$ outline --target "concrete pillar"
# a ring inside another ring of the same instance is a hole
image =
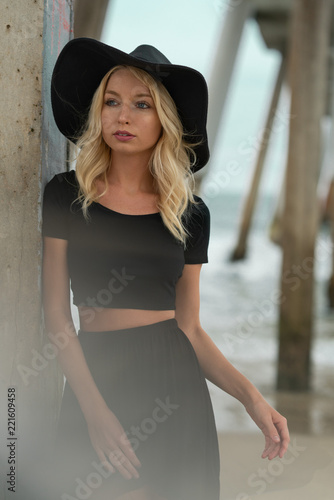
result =
[[[320,195],[324,204],[323,209],[323,216],[329,221],[331,232],[332,247],[331,264],[331,273],[328,284],[328,304],[329,308],[334,309],[334,168],[333,164],[334,156],[334,46],[334,33],[332,32],[329,62],[328,107],[328,112],[330,124],[329,134],[327,138],[326,151],[324,157],[324,162],[321,183]]]
[[[255,208],[261,179],[272,132],[274,121],[277,111],[277,107],[285,74],[285,59],[283,56],[281,63],[273,93],[265,126],[263,130],[259,151],[252,179],[243,209],[237,243],[232,253],[231,258],[232,261],[240,260],[245,258],[247,246],[247,241]]]
[[[100,39],[103,27],[106,11],[111,0],[75,0],[74,9],[74,35],[76,38],[81,37],[88,37],[98,39]]]
[[[234,67],[245,22],[250,14],[252,6],[250,1],[246,0],[239,0],[235,2],[230,2],[230,6],[226,11],[220,37],[217,43],[216,55],[208,85],[209,89],[208,130],[209,143],[211,154],[214,152],[214,146],[220,123],[225,102]]]
[[[317,196],[317,187],[319,174],[321,137],[320,132],[320,122],[325,110],[330,22],[331,18],[331,0],[295,0],[292,16],[292,24],[288,74],[291,91],[291,114],[295,117],[290,122],[290,132],[285,191],[285,206],[283,220],[283,236],[282,240],[283,254],[279,332],[280,341],[277,386],[279,390],[301,391],[310,389],[310,358],[313,329],[313,296],[314,250],[318,227],[319,211]]]
[[[328,215],[330,219],[331,229],[331,237],[333,248],[332,246],[331,267],[331,274],[328,285],[328,304],[331,309],[334,309],[334,180],[332,180],[330,186],[328,197]]]
[[[222,117],[224,107],[235,63],[245,22],[252,10],[252,3],[248,0],[232,0],[227,2],[224,20],[222,24],[220,37],[217,43],[216,53],[210,76],[208,81],[209,97],[207,129],[210,153],[212,158],[214,151],[215,143]],[[196,188],[196,193],[201,194],[201,187],[203,179],[208,172],[209,164],[207,168],[201,170],[195,174]]]
[[[49,93],[51,71],[57,56],[63,45],[71,37],[72,9],[70,0],[27,0],[19,5],[11,0],[2,0],[0,4],[1,33],[0,72],[1,159],[0,170],[1,181],[0,212],[1,216],[0,237],[0,331],[1,339],[0,362],[0,490],[3,498],[36,499],[36,479],[31,476],[31,465],[42,457],[54,430],[59,402],[59,379],[56,374],[56,363],[50,350],[45,350],[46,336],[41,326],[41,198],[45,182],[57,171],[66,169],[65,160],[66,145],[52,120]],[[15,493],[9,491],[8,475],[15,471],[13,482]],[[11,450],[14,462],[7,463]],[[15,428],[14,421],[9,425],[9,418],[15,418]],[[12,450],[6,445],[12,441]]]

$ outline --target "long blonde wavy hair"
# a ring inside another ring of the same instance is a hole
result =
[[[131,66],[116,66],[107,73],[103,78],[93,97],[86,125],[77,142],[79,150],[76,160],[76,174],[79,185],[79,192],[77,200],[81,202],[84,218],[89,219],[88,207],[105,194],[108,187],[107,172],[112,162],[112,150],[105,142],[102,136],[101,114],[104,101],[105,90],[111,75],[121,68],[126,68],[145,85],[149,88],[162,126],[162,133],[156,145],[149,161],[148,167],[153,177],[154,188],[158,196],[158,208],[165,225],[175,237],[185,245],[187,234],[182,218],[185,213],[189,203],[196,203],[193,196],[194,186],[194,179],[191,167],[196,160],[196,156],[192,146],[186,139],[185,133],[174,102],[170,95],[162,83],[156,80],[145,71]],[[98,195],[95,181],[98,179],[103,180],[105,187],[104,191]]]

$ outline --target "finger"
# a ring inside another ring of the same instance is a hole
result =
[[[269,440],[268,436],[265,436],[265,447],[263,452],[261,456],[263,457],[261,458],[266,458],[267,454],[268,456],[269,450],[271,443],[270,438]]]
[[[280,448],[280,440],[279,436],[276,435],[272,437],[268,436],[265,437],[265,448],[262,454],[262,458],[267,458],[270,460],[276,456],[277,456],[278,452]]]
[[[262,454],[262,458],[267,458],[270,460],[276,456],[279,449],[276,444],[273,444],[267,447],[266,447]]]
[[[120,447],[123,452],[125,455],[130,461],[134,465],[137,467],[141,467],[141,463],[138,458],[133,449],[132,446],[125,433],[121,436],[120,443]]]
[[[134,470],[135,470],[131,465],[128,459],[120,448],[118,442],[120,439],[113,440],[109,438],[110,439],[106,439],[106,445],[107,449],[106,453],[110,461],[117,469],[121,468],[123,471],[127,469],[129,470],[131,477]]]
[[[278,457],[280,446],[275,445],[272,449],[268,455],[268,460],[271,460],[274,459],[277,455]]]
[[[102,450],[95,450],[102,465],[104,467],[108,470],[113,473],[115,472],[115,469],[107,459],[105,455]]]
[[[290,442],[290,437],[286,419],[285,419],[276,427],[278,427],[280,432],[281,440],[280,454],[279,455],[281,459],[287,450]]]
[[[290,439],[289,433],[287,425],[287,421],[284,417],[280,416],[279,420],[275,422],[276,433],[270,436],[271,441],[276,443],[278,445],[271,448],[267,454],[269,460],[270,459],[274,458],[278,455],[281,459],[287,450]],[[278,435],[277,433],[278,430]]]
[[[108,455],[109,460],[117,470],[121,473],[124,478],[128,479],[132,478],[132,476],[130,472],[123,466],[122,461],[121,461],[119,456],[117,456],[115,451],[111,451],[113,452],[109,452]]]
[[[287,438],[283,438],[279,452],[280,459],[281,458],[282,458],[288,449],[289,444],[290,440],[290,439],[289,435]]]
[[[266,449],[270,447],[274,444],[274,445],[279,444],[281,440],[276,428],[272,423],[268,423],[266,427],[262,429],[262,431],[265,437],[265,445]]]
[[[288,442],[282,440],[277,443],[272,443],[267,446],[262,456],[264,458],[268,457],[269,460],[271,460],[277,456],[281,457],[282,458],[287,450],[288,446]]]
[[[110,461],[125,478],[129,479],[133,477],[139,478],[139,474],[138,472],[127,458],[120,449],[113,451],[109,453],[108,457]]]

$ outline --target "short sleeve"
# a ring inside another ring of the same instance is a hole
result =
[[[210,233],[210,213],[208,208],[201,198],[197,196],[194,196],[197,203],[191,205],[191,212],[186,221],[185,225],[189,235],[186,241],[186,248],[184,252],[185,260],[185,264],[191,264],[208,263],[208,249]]]
[[[46,184],[43,197],[42,220],[42,236],[46,236],[68,240],[69,232],[69,218],[71,202],[74,200],[71,197],[71,185],[68,178],[70,173],[66,172],[55,175],[47,184]]]

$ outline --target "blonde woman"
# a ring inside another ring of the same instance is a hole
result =
[[[201,74],[190,68],[173,65],[156,48],[145,45],[128,54],[91,39],[75,39],[68,43],[59,56],[52,78],[52,101],[54,117],[61,132],[79,147],[76,170],[56,175],[45,187],[43,207],[44,258],[43,265],[44,306],[46,329],[58,348],[58,358],[66,378],[52,471],[57,479],[56,499],[88,498],[98,500],[219,500],[219,458],[216,427],[205,377],[240,401],[266,437],[263,458],[283,457],[290,438],[285,419],[268,404],[254,386],[228,362],[203,329],[199,319],[199,282],[201,266],[207,261],[210,217],[207,205],[193,193],[193,174],[207,163],[209,156],[206,131],[207,87]],[[80,331],[76,333],[71,316],[70,285],[80,318]]]

